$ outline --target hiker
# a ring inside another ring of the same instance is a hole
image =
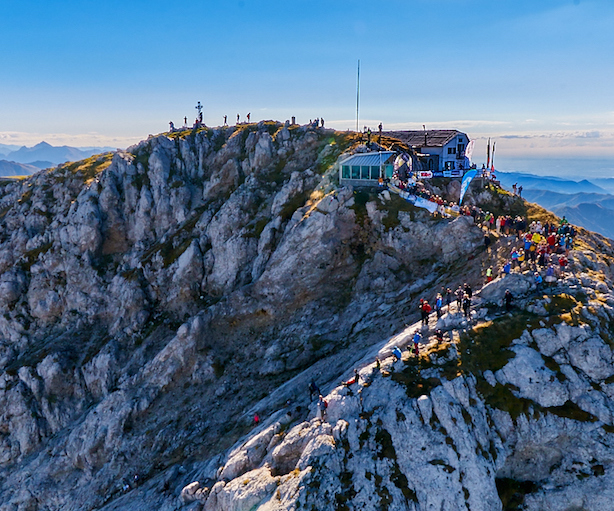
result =
[[[460,313],[462,306],[462,301],[464,297],[464,292],[460,285],[456,292],[457,309]]]
[[[394,346],[392,353],[395,358],[395,361],[397,361],[401,359],[402,357],[402,352],[398,346]]]
[[[541,268],[545,267],[546,263],[546,256],[547,248],[543,246],[539,248],[538,255],[538,259],[537,263]]]
[[[472,297],[472,289],[466,282],[464,285],[464,292],[470,300]]]
[[[519,266],[518,261],[519,254],[517,249],[514,248],[511,253],[511,256],[512,266],[515,268]]]
[[[515,195],[517,194],[517,185],[515,182],[512,186],[514,196]]]
[[[185,116],[184,119],[184,126],[187,126],[187,116]]]
[[[492,281],[493,279],[493,272],[492,267],[489,267],[486,271],[486,281],[487,283]]]
[[[559,257],[559,261],[560,271],[563,274],[568,263],[568,261],[564,254]]]
[[[319,388],[313,379],[312,379],[309,385],[310,401],[311,402],[313,398],[314,395],[317,396],[321,393]]]
[[[169,123],[169,131],[172,132],[175,130],[174,124],[171,120]]]
[[[546,271],[545,281],[547,282],[550,288],[552,285],[552,283],[556,282],[557,278],[555,275],[555,272],[553,264],[549,264]]]
[[[447,312],[451,311],[450,310],[450,305],[452,301],[452,292],[450,288],[447,288],[445,294],[446,298]]]
[[[417,358],[419,355],[419,344],[422,340],[422,336],[420,332],[416,331],[414,335],[412,340],[414,345],[414,353]]]
[[[250,121],[251,115],[251,113],[248,113],[246,117],[247,117],[247,123],[251,122]]]
[[[471,299],[469,297],[465,297],[463,301],[463,308],[464,316],[467,318],[471,317],[470,316]]]
[[[443,300],[442,295],[439,293],[436,298],[435,307],[437,318],[440,318],[442,314]]]
[[[326,414],[326,410],[328,406],[328,404],[321,394],[319,397],[317,405],[317,415],[316,417],[321,420],[324,420]]]
[[[512,293],[507,289],[504,296],[505,307],[508,312],[511,310],[513,297]]]
[[[359,384],[361,379],[361,377],[358,371],[359,370],[355,368],[354,371],[354,379],[356,384]]]
[[[487,232],[484,236],[483,241],[483,245],[485,250],[489,250],[488,249],[491,243],[491,241],[490,237]]]
[[[510,261],[508,261],[504,264],[503,269],[503,273],[507,275],[508,274],[510,273],[511,269],[511,265]]]
[[[224,126],[228,125],[227,124],[227,115],[224,115]]]
[[[253,417],[254,425],[256,425],[257,426],[260,422],[260,418],[257,412],[256,412]]]
[[[540,292],[541,288],[541,283],[542,285],[543,280],[539,272],[535,272],[534,275],[534,282],[536,286],[536,292]]]
[[[240,118],[240,114],[237,114],[237,117],[236,124],[239,124]]]
[[[522,193],[523,187],[522,185],[518,187],[518,196],[521,197],[522,197]]]
[[[421,299],[420,301],[420,305],[422,324],[424,326],[428,326],[429,314],[432,310],[430,305],[429,305],[428,301]]]
[[[574,249],[573,248],[573,239],[570,234],[566,237],[565,248],[565,254],[568,255],[570,250]]]
[[[438,343],[444,342],[443,341],[443,332],[441,329],[437,329],[435,333],[436,339]]]

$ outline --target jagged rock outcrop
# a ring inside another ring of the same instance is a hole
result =
[[[605,240],[583,233],[584,249],[572,252],[572,273],[546,297],[535,297],[530,277],[514,275],[483,288],[470,322],[453,313],[439,320],[450,340],[421,358],[391,362],[388,345],[381,350],[382,367],[372,365],[380,342],[407,343],[406,324],[415,321],[417,298],[469,281],[477,290],[483,268],[495,262],[510,240],[499,239],[488,253],[482,250],[483,233],[469,217],[438,219],[390,194],[337,187],[334,162],[355,143],[353,134],[265,122],[236,128],[200,129],[155,136],[123,151],[69,164],[0,187],[0,480],[0,511],[51,510],[306,509],[499,509],[510,480],[525,485],[525,505],[532,509],[565,509],[545,502],[575,502],[588,487],[592,493],[580,505],[597,510],[597,490],[610,479],[612,359],[609,332],[614,302],[611,281],[611,249]],[[305,388],[313,376],[329,396],[328,421],[318,421]],[[518,302],[514,316],[498,316],[497,303],[506,287],[512,287]],[[353,388],[337,387],[358,366],[364,379]],[[264,421],[252,431],[254,412]]]

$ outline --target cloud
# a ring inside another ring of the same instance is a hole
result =
[[[579,157],[614,157],[614,130],[600,130],[576,131],[554,131],[489,134],[476,134],[472,136],[478,146],[475,154],[479,154],[483,145],[485,153],[486,140],[490,138],[497,141],[497,151],[501,156],[512,157],[551,157],[556,158]]]
[[[455,129],[468,131],[474,129],[489,129],[507,127],[511,126],[511,123],[505,121],[477,120],[461,120],[439,121],[432,120],[424,122],[410,122],[384,123],[384,131],[407,130],[422,130],[424,124],[429,129]],[[350,120],[345,119],[343,120],[334,120],[326,121],[328,126],[342,130],[351,129],[355,129],[356,123],[356,119]],[[368,119],[359,119],[360,129],[366,126],[370,127],[374,130],[382,120]]]

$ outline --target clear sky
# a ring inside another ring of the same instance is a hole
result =
[[[169,120],[180,126],[185,115],[192,124],[197,100],[204,104],[204,121],[209,125],[221,125],[225,113],[230,123],[250,112],[252,120],[297,118],[300,123],[322,116],[328,126],[344,129],[355,127],[357,59],[361,59],[361,97],[360,126],[383,123],[385,128],[458,128],[477,140],[480,153],[486,137],[493,136],[501,156],[614,156],[614,2],[610,0],[337,0],[185,0],[178,2],[151,0],[0,0],[0,71],[0,143],[33,145],[43,139],[53,144],[124,146],[167,129]]]

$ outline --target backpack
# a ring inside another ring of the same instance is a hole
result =
[[[328,408],[328,402],[325,400],[323,400],[325,410],[326,409]]]

